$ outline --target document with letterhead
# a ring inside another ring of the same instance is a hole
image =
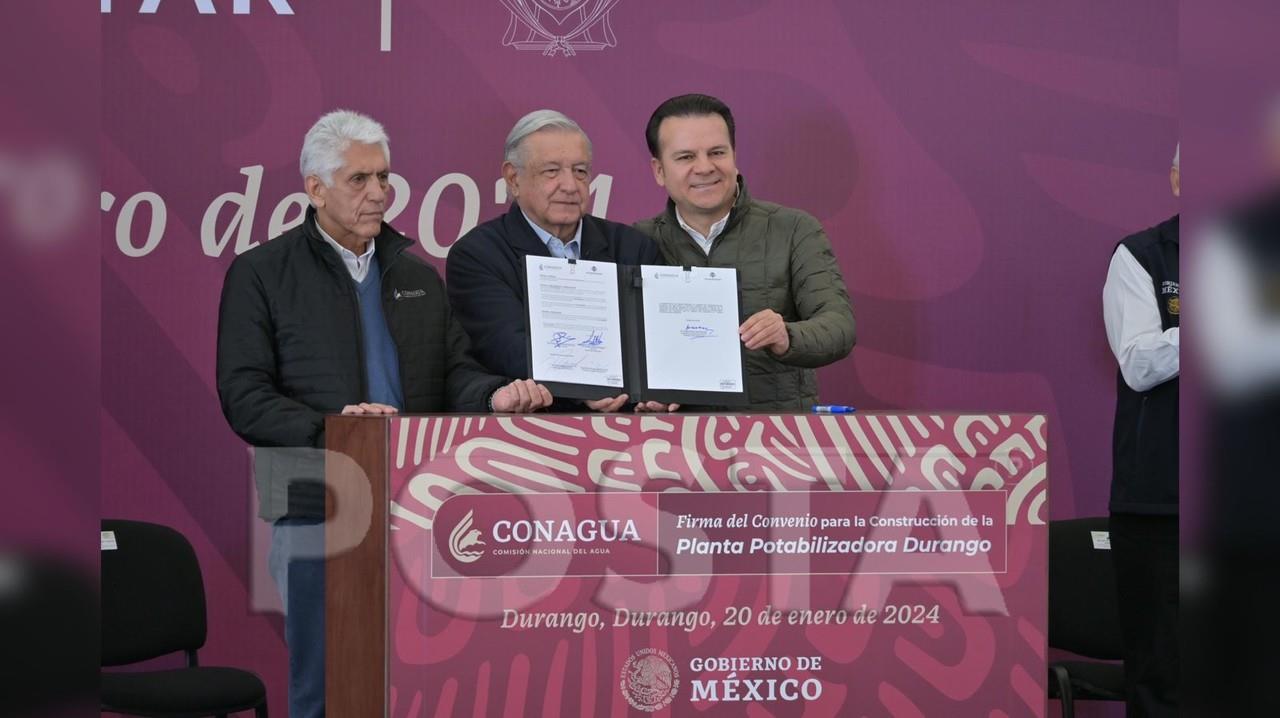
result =
[[[743,390],[741,343],[739,336],[737,272],[732,268],[674,267],[642,265],[641,270],[643,289],[642,294],[647,386],[657,388],[701,392],[739,392]]]
[[[527,267],[529,319],[532,377],[538,381],[588,385],[613,388],[622,393],[624,385],[617,265],[612,263],[580,260],[572,263],[564,259],[529,256]]]
[[[746,404],[743,351],[737,330],[740,322],[737,271],[727,268],[618,265],[606,262],[530,256],[526,257],[527,316],[531,378],[546,385],[558,398],[595,399],[628,394],[631,401],[653,401],[732,406]]]

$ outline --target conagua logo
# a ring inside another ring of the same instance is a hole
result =
[[[580,51],[598,51],[616,46],[617,42],[610,23],[610,12],[621,0],[500,0],[511,12],[511,18],[502,45],[522,50],[540,51],[544,56],[553,56],[558,52],[567,57],[576,55]]]
[[[644,648],[633,653],[625,663],[621,672],[620,688],[625,698],[633,708],[646,712],[656,712],[668,706],[675,698],[679,685],[679,670],[671,656],[663,650],[654,648]]]
[[[485,546],[484,541],[480,537],[481,533],[479,529],[473,528],[473,511],[468,511],[450,533],[448,545],[450,552],[455,559],[463,563],[473,563],[484,555],[483,549],[473,549],[474,546]]]

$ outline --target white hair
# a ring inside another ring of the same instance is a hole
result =
[[[589,138],[578,124],[560,112],[548,109],[541,109],[528,113],[517,121],[507,136],[504,147],[504,163],[508,162],[518,167],[523,166],[520,154],[521,146],[527,137],[539,131],[550,129],[576,132],[582,135],[587,143],[588,156],[591,156],[591,143]]]
[[[300,170],[303,177],[316,176],[326,186],[332,186],[333,173],[343,166],[344,155],[352,142],[379,145],[386,160],[390,161],[388,137],[382,125],[367,115],[347,110],[335,110],[324,115],[312,126],[305,136],[300,157]]]

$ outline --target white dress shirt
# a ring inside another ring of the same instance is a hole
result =
[[[522,210],[522,214],[535,233],[547,247],[553,256],[577,259],[581,257],[581,243],[582,221],[579,220],[573,239],[566,243],[545,230],[531,220]]]
[[[338,252],[351,276],[357,284],[363,281],[367,275],[371,260],[374,255],[374,240],[370,239],[364,253],[358,256],[353,252],[336,242],[317,222],[316,227],[324,240]]]
[[[1196,305],[1198,347],[1204,357],[1210,383],[1218,390],[1229,396],[1245,396],[1251,392],[1275,387],[1280,381],[1280,319],[1267,311],[1261,298],[1264,290],[1243,246],[1221,226],[1208,229],[1199,245],[1200,251],[1192,265],[1200,302]]]
[[[711,226],[707,235],[705,236],[685,222],[685,221],[676,208],[675,214],[680,227],[686,231],[695,241],[705,254],[709,255],[713,242],[723,231],[729,218],[729,213]]]
[[[1126,384],[1136,391],[1143,392],[1179,375],[1179,327],[1162,330],[1162,323],[1152,278],[1127,248],[1121,245],[1112,257],[1103,291],[1103,312],[1108,341]]]

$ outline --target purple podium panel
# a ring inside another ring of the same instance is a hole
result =
[[[404,417],[387,420],[387,478],[385,714],[397,716],[1045,716],[1047,482],[1046,419],[1032,415],[857,414],[841,416],[727,415],[475,417]]]

